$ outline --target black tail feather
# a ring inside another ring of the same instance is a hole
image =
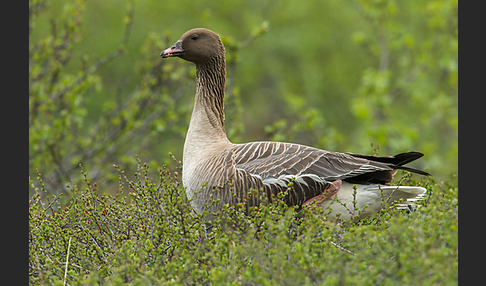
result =
[[[423,157],[424,154],[419,152],[413,151],[410,152],[402,153],[392,156],[395,158],[396,162],[392,164],[394,164],[400,166],[404,165],[408,163],[416,160],[422,157]]]
[[[419,174],[429,176],[431,175],[427,172],[418,169],[402,166],[420,158],[424,155],[423,153],[414,151],[409,151],[411,152],[400,153],[394,156],[378,156],[347,153],[353,156],[366,159],[372,161],[384,163],[389,164],[391,168],[395,169],[399,169]]]
[[[414,151],[410,151],[412,152],[401,153],[394,156],[382,156],[364,155],[360,154],[348,153],[347,154],[357,157],[362,158],[373,161],[379,162],[401,166],[408,163],[418,159],[422,157],[425,154],[418,152]]]
[[[400,166],[394,168],[397,169],[403,170],[414,173],[421,174],[419,175],[431,176],[431,174],[422,170],[417,169],[408,167]]]

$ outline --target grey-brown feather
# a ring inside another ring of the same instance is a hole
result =
[[[264,178],[269,177],[278,177],[282,175],[293,175],[314,174],[328,181],[333,181],[339,179],[344,180],[361,174],[382,171],[394,171],[391,164],[373,161],[344,153],[332,152],[298,144],[274,142],[252,142],[254,143],[239,144],[234,148],[236,164],[238,168],[244,169],[250,172],[258,174]]]
[[[193,173],[193,180],[197,181],[201,188],[194,198],[197,203],[210,205],[215,203],[211,210],[219,209],[224,202],[233,205],[244,202],[246,207],[255,206],[267,200],[272,200],[281,193],[283,201],[289,205],[301,205],[307,200],[322,193],[329,185],[330,181],[318,174],[293,172],[300,169],[304,170],[307,166],[306,160],[299,160],[300,153],[309,156],[309,152],[291,152],[287,151],[305,149],[305,146],[280,143],[288,146],[278,147],[276,142],[239,144],[200,163]],[[252,190],[257,191],[257,195],[251,194]],[[240,160],[247,164],[239,164]],[[258,167],[256,171],[253,167]]]

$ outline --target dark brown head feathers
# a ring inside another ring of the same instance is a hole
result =
[[[176,56],[196,64],[203,64],[216,57],[224,57],[225,51],[224,47],[219,36],[211,30],[203,28],[196,28],[190,30],[183,34],[179,40],[171,47],[165,50],[160,54],[163,58]]]

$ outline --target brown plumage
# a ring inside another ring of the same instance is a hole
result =
[[[196,64],[197,86],[194,107],[184,146],[183,163],[183,184],[194,209],[199,213],[207,209],[211,212],[220,210],[224,203],[233,204],[245,200],[248,207],[262,202],[259,198],[250,194],[249,190],[258,190],[265,197],[270,199],[279,192],[284,192],[284,201],[289,205],[300,205],[320,198],[319,204],[323,207],[330,203],[331,198],[339,197],[339,193],[347,194],[351,184],[368,185],[390,183],[397,169],[401,169],[425,175],[429,173],[402,165],[423,157],[423,153],[415,152],[402,153],[394,156],[381,157],[366,155],[332,152],[298,144],[275,142],[255,142],[243,144],[233,144],[227,138],[224,126],[224,96],[226,69],[224,47],[218,35],[208,29],[198,28],[187,31],[173,46],[160,53],[163,58],[178,57]],[[402,196],[407,199],[422,196],[426,189],[416,187],[400,188],[417,194]],[[363,187],[363,192],[377,188]],[[331,190],[332,194],[322,195]]]

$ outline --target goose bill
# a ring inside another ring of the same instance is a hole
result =
[[[169,48],[161,52],[160,56],[163,58],[174,57],[181,56],[183,55],[185,51],[181,48],[182,43],[181,41],[177,41],[176,43]]]

